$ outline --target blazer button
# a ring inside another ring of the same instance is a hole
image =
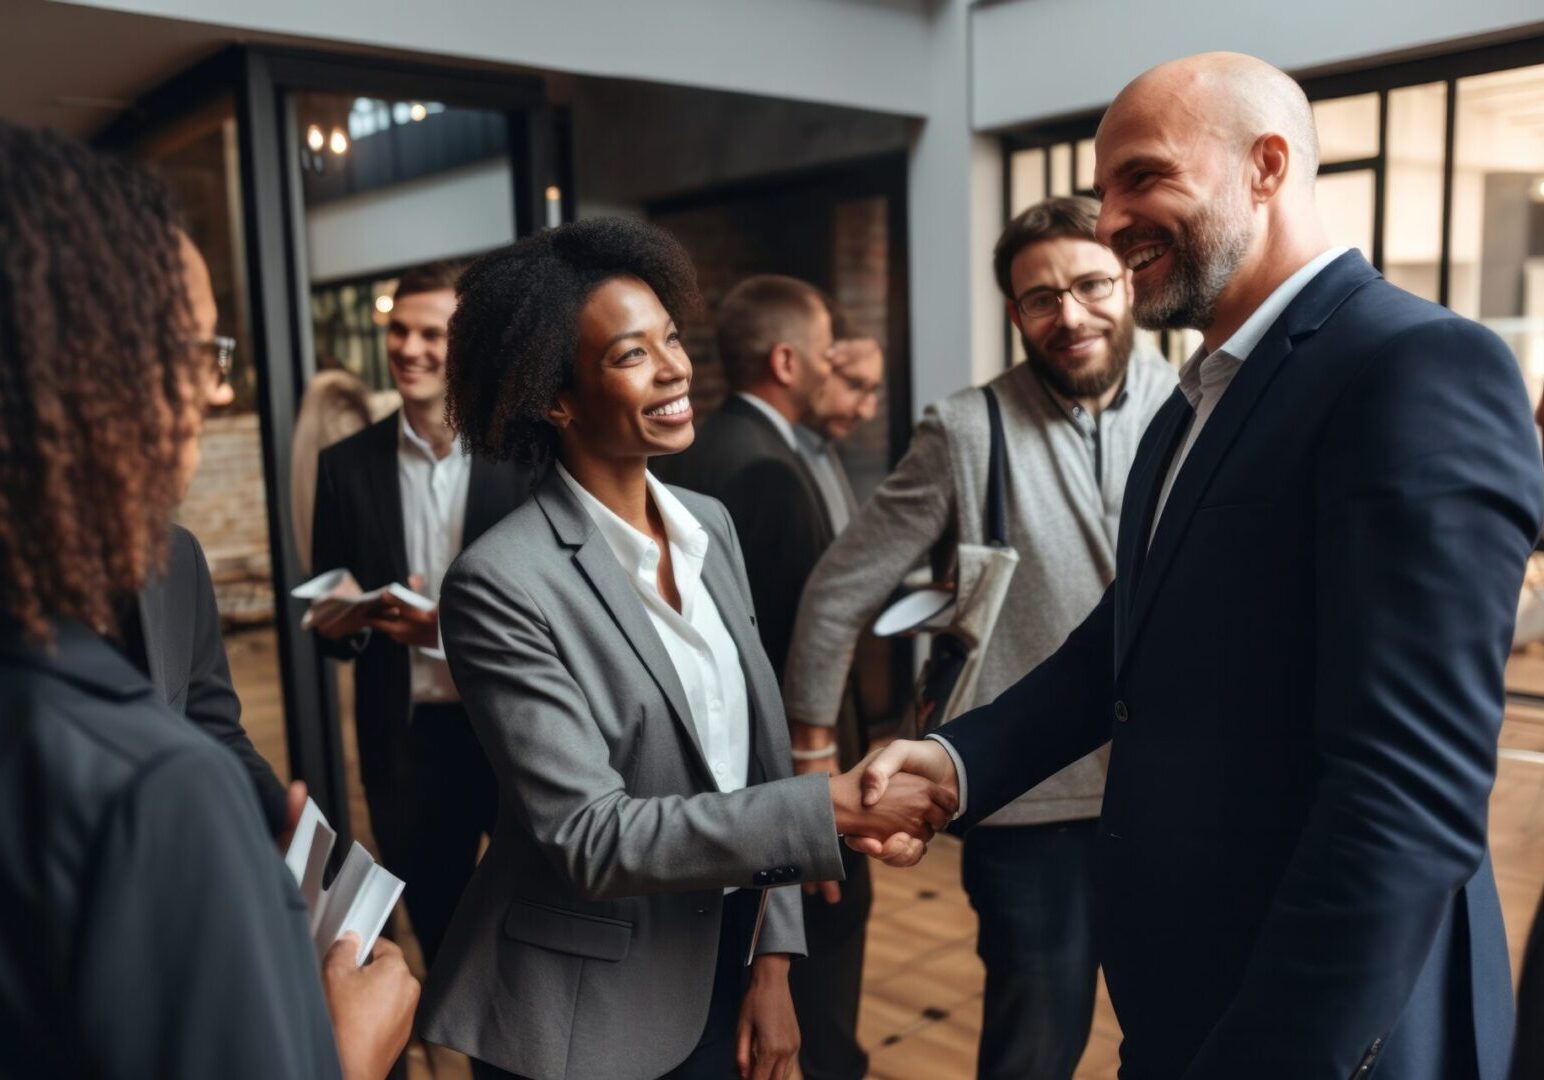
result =
[[[1129,719],[1129,711],[1124,701],[1117,701],[1114,706],[1114,711],[1115,719],[1121,723],[1126,723]]]

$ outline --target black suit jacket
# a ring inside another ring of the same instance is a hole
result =
[[[409,573],[398,473],[399,413],[394,414],[322,451],[319,459],[313,530],[313,570],[318,574],[337,568],[347,568],[366,592],[394,582],[406,584]],[[370,634],[361,650],[349,642],[316,637],[324,652],[339,659],[356,659],[356,724],[363,779],[368,783],[384,776],[390,768],[390,736],[406,731],[411,715],[411,675],[409,650],[382,634]],[[472,460],[463,537],[463,549],[526,499],[532,487],[532,471],[515,463],[494,463]]]
[[[241,723],[241,704],[234,690],[220,628],[219,614],[206,559],[196,538],[183,527],[173,526],[165,572],[145,586],[138,599],[137,608],[150,679],[162,699],[234,753],[250,777],[270,830],[276,835],[285,825],[286,790],[267,761],[257,752]]]
[[[52,649],[35,646],[0,624],[0,916],[0,1077],[209,1078],[337,1077],[339,1068],[304,905],[263,821],[247,775],[232,755],[164,704],[154,686],[113,647],[79,623],[60,623]]]
[[[1523,569],[1544,512],[1544,476],[1518,362],[1490,331],[1390,286],[1355,253],[1346,253],[1309,282],[1245,360],[1189,452],[1149,545],[1157,498],[1192,411],[1178,392],[1153,419],[1129,475],[1117,552],[1117,578],[1098,607],[1053,656],[996,700],[940,730],[962,756],[968,785],[966,827],[1106,741],[1112,748],[1096,860],[1095,921],[1108,988],[1125,1035],[1122,1077],[1279,1080],[1353,1077],[1367,1060],[1398,1080],[1502,1080],[1512,1025],[1507,949],[1487,846],[1487,808],[1504,705],[1504,674]]]
[[[810,573],[835,535],[817,486],[798,455],[766,416],[736,393],[702,426],[692,446],[680,455],[652,459],[650,468],[666,481],[718,499],[728,509],[742,546],[762,643],[781,681],[791,641],[799,601]]]

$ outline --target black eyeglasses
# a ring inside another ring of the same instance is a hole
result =
[[[197,343],[197,347],[211,359],[217,375],[216,387],[222,386],[228,381],[232,368],[237,343],[234,338],[226,336],[215,336]]]
[[[1070,295],[1084,306],[1106,299],[1112,295],[1117,277],[1087,278],[1079,281],[1069,288],[1058,290],[1045,289],[1029,293],[1017,299],[1014,304],[1021,316],[1027,319],[1038,319],[1051,316],[1059,310],[1064,295]]]

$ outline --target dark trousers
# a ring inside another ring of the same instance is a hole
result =
[[[1097,820],[1087,820],[1030,826],[977,827],[966,835],[963,853],[963,885],[979,918],[978,953],[986,968],[983,1020],[977,1073],[979,1080],[1070,1080],[1088,1040],[1096,991],[1097,961],[1092,938],[1090,903]]]
[[[663,1076],[660,1080],[733,1080],[738,1077],[735,1059],[739,1014],[750,972],[745,963],[761,898],[761,890],[743,889],[725,896],[714,980],[705,1028],[696,1046],[685,1060]],[[526,1080],[516,1075],[473,1059],[472,1070],[475,1080]]]
[[[1544,1075],[1544,897],[1541,897],[1524,953],[1517,995],[1515,1050],[1511,1071],[1512,1080],[1533,1080]]]
[[[808,956],[790,965],[790,987],[801,1034],[800,1067],[805,1080],[861,1080],[867,1071],[868,1059],[856,1036],[862,981],[866,928],[873,897],[868,858],[843,846],[842,857],[846,876],[839,903],[829,905],[820,894],[804,897],[803,907]]]
[[[451,918],[474,869],[482,835],[491,832],[497,815],[497,786],[492,770],[470,727],[464,708],[459,704],[416,705],[408,731],[396,734],[382,775],[364,777],[366,800],[384,866],[405,881],[403,901],[428,967],[432,965]]]

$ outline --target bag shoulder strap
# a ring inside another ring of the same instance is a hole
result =
[[[1007,469],[1005,440],[998,397],[990,387],[981,387],[986,401],[990,430],[990,444],[986,507],[985,533],[988,543],[994,546],[1006,546],[1006,473]]]

